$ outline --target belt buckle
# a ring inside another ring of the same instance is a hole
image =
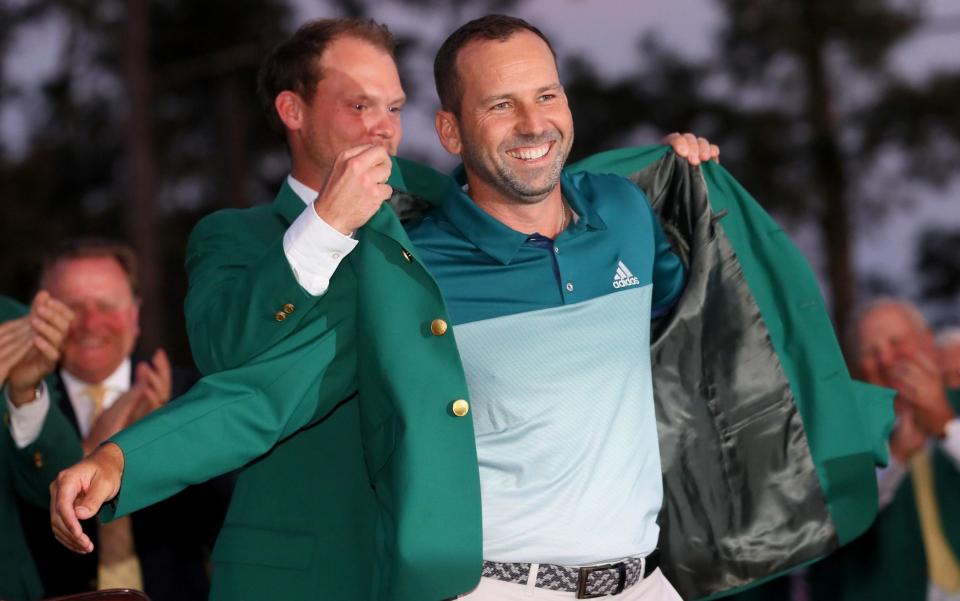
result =
[[[593,566],[587,566],[579,568],[577,589],[575,598],[580,599],[587,599],[618,595],[624,590],[626,582],[626,566],[624,562],[618,562],[618,563]],[[586,590],[588,578],[591,573],[601,570],[610,570],[613,569],[618,569],[618,583],[615,591],[611,593],[587,594]]]

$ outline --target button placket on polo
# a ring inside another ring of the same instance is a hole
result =
[[[567,248],[568,231],[565,230],[559,234],[553,242],[551,257],[555,265],[555,272],[557,275],[557,284],[560,290],[560,294],[565,304],[573,300],[573,295],[575,287],[571,274],[572,266],[568,266],[566,259],[567,253],[562,252],[562,249]]]

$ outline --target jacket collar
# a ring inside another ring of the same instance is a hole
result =
[[[448,189],[449,177],[423,164],[397,157],[392,157],[393,164],[390,177],[387,182],[396,192],[413,195],[435,206],[441,204]],[[285,177],[272,206],[275,212],[290,224],[304,211],[304,202],[290,186],[288,181]],[[365,227],[376,226],[394,230],[393,225],[387,225],[390,220],[384,212],[394,213],[387,206],[383,206]]]
[[[273,210],[289,225],[302,213],[306,206],[304,202],[290,186],[286,177],[285,177],[278,193],[272,205]]]

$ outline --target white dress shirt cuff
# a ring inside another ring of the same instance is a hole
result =
[[[319,296],[326,292],[330,280],[343,258],[356,247],[357,240],[338,231],[318,216],[312,205],[308,204],[306,208],[285,232],[283,240],[283,249],[296,279],[302,288],[312,295]]]
[[[960,470],[960,417],[956,417],[948,422],[945,427],[945,436],[940,442],[941,447],[944,451],[952,460],[957,469]]]
[[[877,469],[879,508],[881,510],[887,506],[893,499],[899,486],[908,472],[907,467],[890,454],[887,467]]]
[[[4,396],[10,418],[9,424],[11,436],[17,448],[22,449],[36,441],[42,430],[50,405],[50,396],[45,382],[41,382],[40,389],[40,395],[33,401],[25,404],[18,408],[14,406],[9,397],[9,393],[4,387]]]

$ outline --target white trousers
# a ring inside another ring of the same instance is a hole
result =
[[[532,599],[557,601],[575,599],[575,593],[558,591],[535,587],[530,584],[511,583],[483,577],[475,590],[459,598],[468,601],[526,601]],[[601,597],[598,599],[613,601],[682,601],[681,597],[666,579],[658,568],[646,578],[627,588],[618,596]],[[534,577],[528,580],[531,584],[534,580],[538,565],[533,563],[531,570]]]

